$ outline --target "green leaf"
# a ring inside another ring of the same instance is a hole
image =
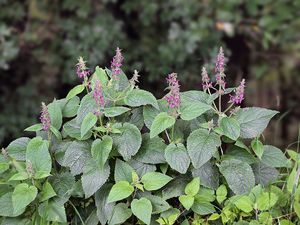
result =
[[[88,161],[84,167],[83,174],[81,178],[82,184],[83,189],[85,194],[85,198],[88,198],[101,188],[101,187],[107,180],[110,174],[110,168],[108,164],[105,164],[103,168],[99,166],[97,162],[92,159]]]
[[[147,105],[143,107],[143,116],[144,122],[146,126],[146,127],[150,129],[151,126],[155,118],[160,112],[161,111],[157,109],[152,106],[148,105]]]
[[[200,167],[210,160],[211,158],[217,150],[217,147],[221,145],[221,143],[220,139],[218,135],[214,133],[211,133],[207,130],[201,129],[201,128],[192,132],[187,139],[187,150],[190,157],[193,165],[196,169]]]
[[[92,143],[92,147],[91,150],[92,156],[98,164],[100,168],[103,168],[107,160],[112,149],[112,146],[113,142],[111,137],[106,135],[102,137],[102,140],[98,139],[97,139]]]
[[[115,145],[117,150],[123,157],[126,161],[130,159],[131,157],[137,153],[141,145],[142,141],[142,139],[141,134],[139,130],[135,125],[127,123],[122,124],[124,125],[118,124],[113,128],[119,129],[122,133],[120,134],[113,134],[112,136],[114,145]]]
[[[0,216],[7,217],[15,217],[20,215],[25,211],[25,207],[22,208],[17,211],[18,210],[14,209],[12,199],[12,192],[8,192],[0,197]]]
[[[276,181],[279,175],[279,173],[275,168],[268,166],[263,163],[256,163],[252,165],[253,173],[254,171],[255,179],[256,183],[265,186],[269,185],[271,183]]]
[[[214,164],[209,161],[197,169],[193,168],[192,171],[193,177],[199,177],[201,181],[201,185],[213,189],[217,189],[219,185],[219,173],[218,168]]]
[[[146,198],[143,197],[139,199],[140,200],[134,199],[131,203],[131,208],[132,212],[135,216],[146,224],[150,224],[151,219],[152,207],[151,202]]]
[[[98,107],[93,97],[93,93],[88,93],[90,94],[85,95],[82,99],[79,107],[77,112],[76,123],[77,124],[81,124],[84,119],[86,116],[88,114],[97,110],[98,110]]]
[[[224,135],[233,140],[237,140],[240,135],[240,126],[238,122],[233,118],[227,117],[223,117],[220,122],[220,126],[224,134]]]
[[[244,108],[239,110],[237,114],[234,118],[239,122],[241,130],[241,137],[244,138],[253,138],[259,136],[267,126],[271,118],[279,112],[262,108],[254,107],[250,107],[252,108]]]
[[[66,97],[66,100],[70,100],[71,99],[82,92],[84,90],[84,86],[85,85],[82,84],[78,85],[72,88],[69,92]]]
[[[299,219],[300,217],[300,203],[296,201],[294,201],[293,208],[294,206],[294,210],[295,212]]]
[[[240,196],[242,197],[237,196],[235,197],[239,197],[234,201],[234,205],[239,209],[247,213],[250,213],[253,209],[253,203],[249,197],[247,196]]]
[[[175,118],[169,115],[165,112],[160,112],[155,118],[151,126],[150,131],[150,138],[152,138],[156,136],[165,130],[171,127],[175,124]]]
[[[171,168],[177,171],[182,174],[185,174],[187,171],[190,164],[190,159],[188,155],[187,151],[184,145],[180,143],[178,144],[170,143],[165,150],[165,158]]]
[[[207,215],[215,212],[215,208],[214,207],[211,203],[207,202],[201,202],[195,201],[192,207],[193,212],[194,212],[200,215]]]
[[[219,168],[221,173],[222,173],[226,180],[231,190],[236,194],[243,194],[247,193],[253,188],[255,184],[255,180],[253,172],[250,166],[246,163],[239,160],[231,159],[229,160],[224,160],[221,164]]]
[[[19,160],[24,161],[26,158],[26,149],[28,142],[29,144],[30,139],[26,137],[22,137],[13,141],[8,145],[6,149],[8,153],[9,156],[17,160]]]
[[[142,176],[141,181],[144,185],[144,188],[149,191],[157,190],[164,186],[165,185],[172,180],[172,178],[168,176],[161,173],[155,172],[149,172]]]
[[[236,159],[247,163],[250,164],[256,163],[258,161],[257,158],[255,158],[253,154],[249,153],[248,151],[243,148],[238,147],[234,145],[225,150],[227,152],[223,155],[223,159],[226,160],[232,159]]]
[[[129,161],[130,167],[131,165],[135,170],[139,176],[140,177],[147,173],[148,172],[152,172],[156,171],[156,166],[154,165],[144,163],[137,160],[132,159]]]
[[[37,137],[30,140],[30,141],[27,146],[26,153],[26,161],[31,163],[34,173],[41,172],[48,174],[50,174],[52,165],[52,162],[50,154],[48,150],[48,141],[44,141],[41,137]]]
[[[147,133],[148,134],[143,134],[142,139],[142,145],[138,152],[135,156],[134,159],[144,163],[154,164],[158,164],[165,163],[166,161],[164,156],[165,152],[166,144],[165,144],[163,139],[159,137],[155,137],[151,139],[150,138],[149,134]]]
[[[52,200],[52,199],[50,200],[45,202],[40,205],[38,209],[40,216],[41,216],[46,219],[46,220],[56,222],[65,223],[67,222],[65,208],[62,202],[56,200]]]
[[[63,200],[67,201],[71,194],[72,189],[75,184],[75,177],[69,172],[63,172],[63,173],[52,175],[54,176],[49,177],[49,182],[52,186],[56,194]]]
[[[290,163],[281,150],[273,146],[269,145],[265,145],[264,147],[264,151],[262,156],[261,161],[262,162],[267,165],[271,167],[279,168],[280,167],[290,167]]]
[[[68,117],[68,118],[76,116],[80,101],[79,97],[75,96],[77,97],[74,97],[67,101],[65,105],[63,106],[62,111],[63,117]]]
[[[131,211],[125,203],[119,203],[114,207],[113,212],[108,224],[110,225],[123,224],[127,219],[131,217],[132,213]]]
[[[62,124],[62,111],[60,106],[57,100],[55,100],[47,106],[50,116],[51,121],[51,125],[57,129],[58,131],[61,128]]]
[[[124,100],[125,104],[129,106],[134,107],[145,105],[151,105],[157,109],[159,109],[159,107],[156,98],[150,92],[143,90],[137,89],[133,89],[132,91],[128,93]]]
[[[54,127],[51,125],[50,128],[51,131],[60,142],[62,139],[61,133]]]
[[[104,115],[107,117],[115,117],[120,115],[124,113],[129,111],[130,109],[126,107],[121,107],[121,106],[119,107],[115,107],[105,108],[104,111]]]
[[[284,219],[283,219],[281,220],[280,221],[280,225],[296,225],[294,223],[288,220]]]
[[[69,145],[65,153],[63,163],[64,166],[70,167],[71,172],[73,175],[77,175],[83,172],[83,168],[86,162],[90,159],[91,159],[90,149],[90,145],[88,142],[80,141],[73,141],[71,145]]]
[[[105,86],[106,85],[108,81],[108,77],[104,69],[103,69],[98,66],[96,66],[95,71],[92,77],[92,84],[94,84],[96,80],[100,80],[102,86]]]
[[[40,194],[39,201],[40,202],[46,201],[47,200],[55,196],[56,196],[56,194],[50,183],[47,181],[46,181],[43,186],[43,188]]]
[[[113,212],[114,207],[114,203],[108,203],[107,200],[108,196],[112,186],[112,184],[105,184],[96,192],[95,197],[95,204],[97,208],[97,216],[101,224],[106,224],[106,223],[111,216]]]
[[[216,194],[216,198],[219,204],[221,204],[227,197],[227,189],[225,185],[223,184],[217,189]]]
[[[19,172],[13,175],[9,180],[10,181],[19,180],[19,181],[28,179],[29,177],[28,173],[26,172],[28,171],[23,171]]]
[[[254,152],[257,156],[260,160],[262,156],[264,151],[264,147],[261,141],[260,142],[258,138],[256,138],[251,141],[251,146]]]
[[[278,198],[275,193],[269,192],[263,192],[258,198],[256,202],[257,204],[257,209],[262,210],[267,210],[273,207],[276,203],[278,199]]]
[[[40,123],[36,124],[35,124],[31,126],[26,128],[24,131],[29,131],[30,133],[30,131],[34,132],[42,130],[42,124]]]
[[[15,188],[12,195],[12,201],[14,212],[15,213],[16,213],[20,211],[28,205],[36,198],[38,191],[36,187],[34,186],[29,186],[29,185],[25,183],[20,183],[22,184],[18,184]]]
[[[97,122],[97,116],[96,116],[92,113],[91,112],[87,114],[84,119],[81,125],[80,132],[81,130],[81,138],[82,138],[94,127]]]
[[[134,189],[134,187],[130,185],[130,183],[126,181],[120,181],[113,185],[113,186],[109,194],[108,199],[108,203],[118,201],[124,199],[128,197],[133,193]]]
[[[188,195],[195,196],[198,192],[200,188],[200,181],[199,177],[194,178],[190,183],[189,182],[185,188],[185,194]]]
[[[180,117],[184,120],[191,120],[196,118],[200,116],[212,108],[210,105],[200,102],[191,102],[187,100],[187,101],[184,99],[182,99],[180,106]]]
[[[153,208],[152,210],[152,214],[158,214],[167,210],[171,207],[170,206],[167,201],[166,201],[162,198],[156,195],[152,195],[148,192],[139,192],[139,196],[147,198],[150,201]]]
[[[193,206],[194,202],[194,196],[188,195],[183,195],[179,197],[179,200],[182,205],[183,205],[186,210],[188,210]]]
[[[128,163],[121,161],[123,160],[116,159],[116,163],[114,172],[114,176],[115,182],[123,181],[127,181],[131,183],[132,181],[132,174],[134,171],[134,170]]]

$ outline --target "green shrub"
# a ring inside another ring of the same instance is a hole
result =
[[[79,58],[77,73],[84,82],[71,89],[66,98],[52,101],[49,105],[42,104],[41,122],[25,129],[30,132],[36,132],[36,138],[20,137],[3,149],[0,161],[1,182],[0,187],[0,214],[3,224],[84,224],[88,225],[105,224],[204,224],[296,224],[300,215],[299,190],[298,186],[299,172],[298,166],[300,155],[290,150],[289,154],[292,160],[288,160],[279,148],[262,144],[262,133],[277,111],[255,107],[241,108],[237,106],[244,98],[245,79],[237,88],[226,88],[224,54],[220,48],[214,72],[217,83],[212,83],[204,67],[202,71],[203,91],[196,90],[181,92],[176,72],[169,74],[167,80],[169,92],[161,99],[157,100],[151,92],[137,88],[139,73],[135,70],[132,78],[128,79],[121,69],[123,57],[118,48],[111,64],[111,70],[97,67],[92,75],[88,70],[83,59]],[[222,109],[221,99],[228,101],[228,108]]]

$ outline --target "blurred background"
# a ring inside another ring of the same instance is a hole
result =
[[[165,85],[164,79],[167,74],[174,71],[178,73],[183,90],[193,89],[201,89],[201,67],[206,64],[211,72],[219,46],[223,46],[228,60],[227,79],[229,86],[237,85],[242,77],[246,78],[246,100],[242,105],[264,107],[278,110],[282,113],[277,116],[266,134],[267,142],[284,148],[297,140],[299,126],[300,108],[300,0],[254,0],[248,1],[244,0],[188,0],[154,0],[150,1],[128,0],[0,0],[0,146],[5,146],[14,138],[25,135],[22,130],[35,122],[39,114],[41,101],[49,102],[54,98],[65,97],[69,89],[80,82],[75,73],[75,65],[79,56],[83,56],[92,70],[97,65],[109,67],[111,59],[117,46],[123,49],[125,60],[124,70],[130,77],[134,69],[140,70],[141,78],[140,87],[154,92],[158,98],[163,96]]]

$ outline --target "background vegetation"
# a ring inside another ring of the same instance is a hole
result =
[[[41,101],[50,102],[54,96],[58,98],[64,97],[69,87],[79,82],[75,73],[75,66],[78,56],[84,56],[92,70],[96,64],[110,66],[108,60],[112,57],[117,46],[123,49],[126,66],[139,70],[142,76],[140,86],[148,90],[156,90],[156,97],[161,97],[165,85],[162,81],[167,74],[174,71],[178,73],[183,90],[200,87],[201,79],[200,73],[202,65],[212,62],[219,46],[223,46],[231,66],[227,70],[227,77],[233,85],[242,77],[246,78],[247,91],[245,104],[250,106],[254,105],[279,110],[281,114],[269,132],[271,138],[266,137],[269,143],[285,147],[296,139],[300,115],[300,94],[298,90],[300,86],[299,70],[300,64],[300,33],[299,1],[295,0],[260,1],[256,0],[249,1],[233,0],[226,1],[210,0],[197,1],[167,0],[163,1],[115,0],[88,0],[84,1],[70,0],[0,0],[0,73],[1,77],[0,90],[0,145],[6,145],[14,138],[19,137],[23,129],[34,122],[38,115]],[[134,71],[128,71],[124,70],[129,74]]]

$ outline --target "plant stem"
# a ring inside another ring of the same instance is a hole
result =
[[[74,205],[71,201],[72,200],[68,200],[70,204],[73,208],[75,212],[79,218],[82,224],[82,225],[86,225],[85,224],[80,214]]]

